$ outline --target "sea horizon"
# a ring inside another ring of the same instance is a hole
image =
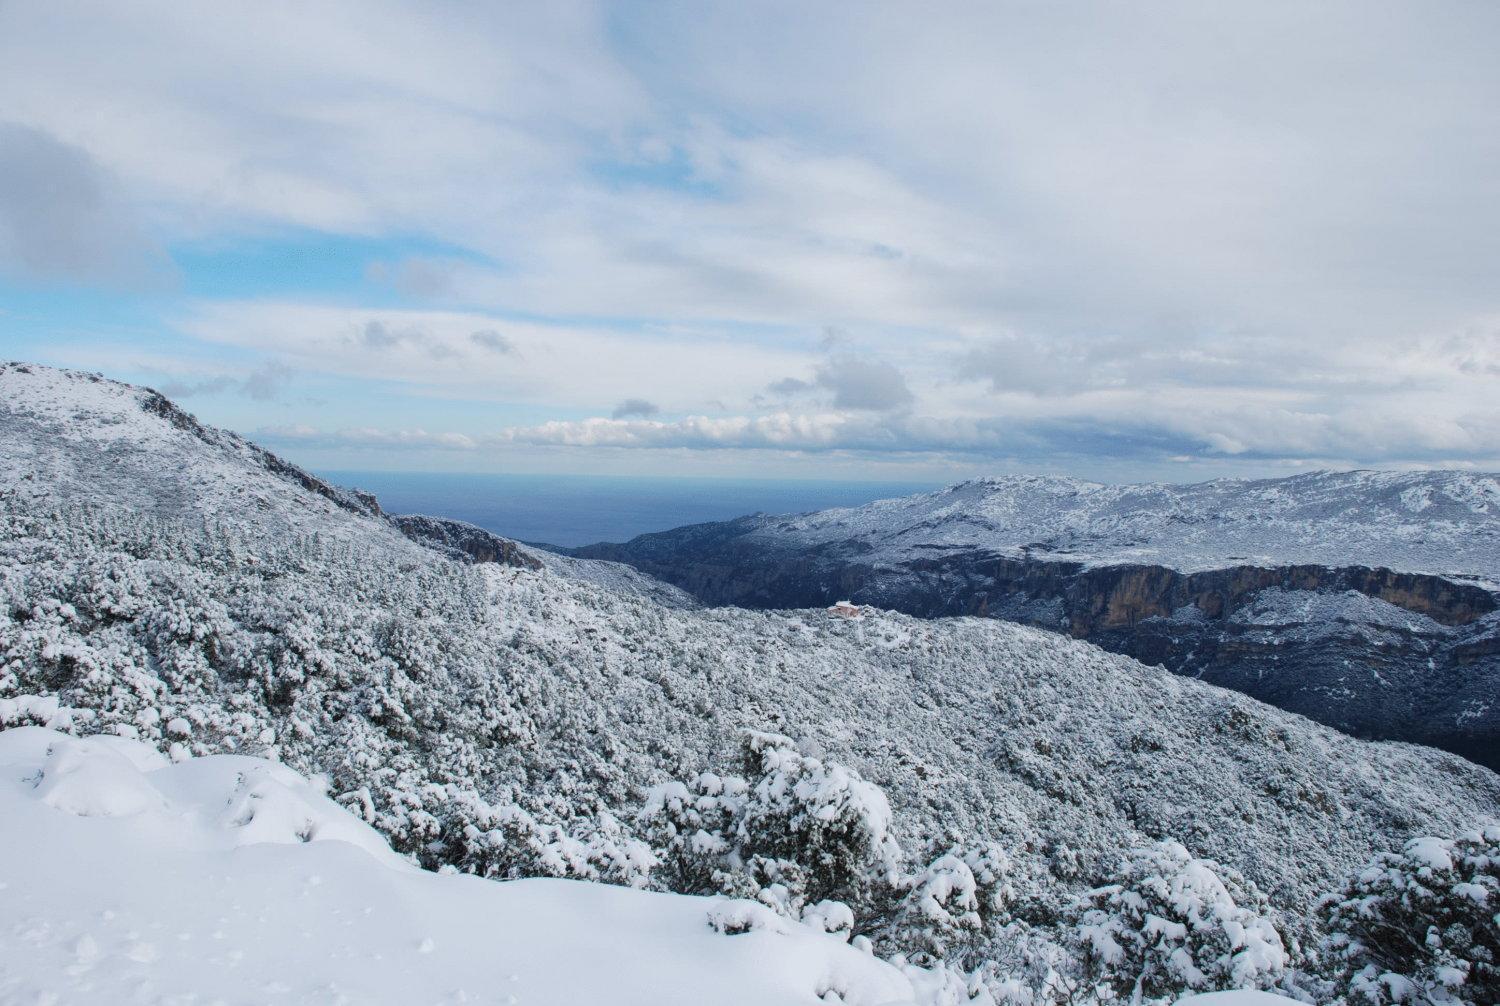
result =
[[[915,481],[879,481],[555,474],[403,472],[332,469],[318,471],[319,476],[337,485],[374,493],[384,511],[397,514],[421,514],[464,521],[518,541],[567,547],[629,540],[637,535],[758,513],[784,514],[850,506],[941,488],[944,483]]]

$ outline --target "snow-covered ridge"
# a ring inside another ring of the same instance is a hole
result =
[[[290,530],[344,531],[350,518],[378,515],[374,499],[334,487],[230,432],[205,426],[155,391],[106,379],[94,374],[13,362],[0,365],[0,486],[12,493],[46,499],[62,490],[157,513],[210,515],[228,508],[243,510],[245,517]],[[87,450],[96,464],[82,471],[65,463],[72,451]],[[184,486],[183,471],[199,476],[196,485]],[[71,450],[51,450],[48,445],[65,446]]]
[[[760,518],[754,534],[801,547],[853,541],[870,549],[867,560],[897,563],[965,549],[1097,565],[1153,564],[1188,572],[1239,565],[1358,565],[1468,577],[1500,584],[1500,476],[1459,471],[1355,471],[1311,473],[1278,479],[1214,481],[1196,484],[1107,485],[1066,478],[1019,476],[970,481],[930,493],[802,515]]]
[[[314,533],[345,541],[375,539],[388,546],[403,538],[462,561],[533,564],[540,561],[528,548],[458,521],[383,514],[373,495],[331,484],[232,432],[205,425],[156,391],[107,379],[97,374],[13,362],[0,364],[0,495],[42,502],[59,498],[80,498],[174,519],[195,515],[209,521],[231,513],[238,525],[259,527],[267,537]],[[80,455],[90,460],[84,467],[74,463]]]

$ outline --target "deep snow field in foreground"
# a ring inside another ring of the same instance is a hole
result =
[[[173,763],[145,744],[102,735],[83,739],[25,726],[0,733],[0,865],[0,945],[0,1002],[67,1004],[389,1003],[615,1004],[760,1006],[817,1002],[886,1006],[942,1003],[934,976],[916,969],[901,971],[830,936],[785,920],[759,930],[727,937],[709,926],[710,916],[744,903],[550,879],[497,883],[463,875],[423,872],[393,853],[378,834],[325,797],[316,783],[263,758],[219,755]],[[1199,996],[1201,1006],[1269,1006],[1290,1001],[1259,992]]]
[[[918,1002],[912,982],[888,964],[798,924],[729,937],[707,924],[715,899],[643,892],[607,885],[548,879],[500,882],[420,871],[393,853],[378,834],[322,795],[318,787],[283,766],[257,758],[221,755],[172,764],[147,745],[106,736],[78,739],[36,727],[0,732],[0,904],[5,905],[0,930],[0,1001],[7,1003],[546,1003],[737,1004],[812,1003],[832,989],[851,1005]]]

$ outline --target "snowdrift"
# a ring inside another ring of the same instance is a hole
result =
[[[144,744],[103,736],[79,739],[33,726],[0,732],[0,901],[5,905],[0,955],[0,1002],[164,1002],[389,1003],[673,1004],[921,1003],[909,977],[834,938],[793,923],[734,936],[721,935],[707,924],[717,901],[560,880],[500,882],[420,871],[393,853],[377,833],[326,798],[315,783],[264,759],[220,755],[172,764]]]

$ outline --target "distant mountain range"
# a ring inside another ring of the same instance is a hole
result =
[[[1104,485],[1070,479],[1021,476],[967,482],[933,493],[802,515],[743,517],[570,550],[573,555],[623,562],[682,588],[705,604],[787,609],[850,600],[920,616],[983,615],[1052,629],[1187,675],[1241,691],[1358,736],[1415,741],[1449,749],[1493,767],[1500,766],[1500,478],[1453,471],[1403,472],[1318,472],[1271,480],[1223,480],[1193,485]]]

